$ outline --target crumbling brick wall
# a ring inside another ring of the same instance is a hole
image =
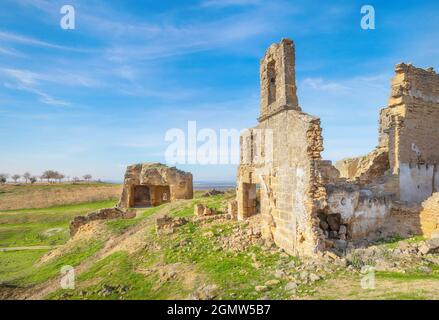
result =
[[[439,234],[439,191],[429,198],[422,203],[422,209],[420,215],[420,222],[422,234],[428,237],[432,236],[435,232],[437,237]]]
[[[174,167],[169,167],[159,163],[142,163],[128,166],[125,175],[123,188],[120,200],[117,207],[124,209],[133,207],[135,204],[135,193],[136,187],[149,187],[149,192],[146,188],[151,205],[157,205],[167,201],[173,201],[179,199],[193,199],[193,178],[191,173],[182,171]]]
[[[123,211],[118,208],[114,207],[115,208],[106,208],[102,209],[92,212],[85,216],[76,216],[70,223],[69,227],[70,233],[71,238],[76,234],[80,227],[92,221],[102,220],[117,219],[121,218],[125,219],[134,218],[136,213],[132,211]]]
[[[388,148],[390,165],[393,173],[400,176],[399,198],[404,201],[420,203],[433,193],[439,190],[439,177],[437,166],[439,159],[439,75],[435,73],[433,69],[422,69],[406,64],[398,64],[395,69],[396,74],[392,82],[392,92],[388,103],[388,107],[382,110],[380,116],[380,136],[379,141],[381,146]]]
[[[343,160],[332,166],[332,162],[320,159],[323,148],[322,132],[319,119],[302,112],[296,94],[294,45],[291,40],[284,39],[279,43],[270,46],[261,62],[261,100],[259,124],[241,135],[241,157],[237,180],[237,210],[239,219],[244,219],[259,213],[263,216],[262,230],[264,237],[271,238],[280,247],[293,254],[311,254],[326,249],[340,252],[346,249],[349,242],[372,240],[395,235],[405,236],[422,233],[422,218],[425,225],[436,219],[435,210],[426,209],[419,215],[420,203],[439,189],[439,174],[437,168],[439,156],[439,76],[431,69],[426,70],[403,64],[397,65],[388,106],[380,111],[379,146],[365,156]]]
[[[294,47],[292,41],[284,39],[280,44],[271,45],[261,63],[261,114],[258,125],[244,133],[241,138],[241,161],[238,171],[238,188],[237,192],[238,218],[243,219],[255,213],[255,202],[252,197],[260,197],[259,209],[264,221],[263,232],[264,236],[273,239],[276,244],[291,254],[308,254],[315,253],[321,245],[317,213],[324,206],[325,190],[318,172],[323,144],[319,119],[301,112],[297,101],[294,77]],[[276,92],[276,100],[270,102],[268,84],[274,82],[280,86]],[[266,70],[275,58],[276,64],[275,79],[267,80]]]

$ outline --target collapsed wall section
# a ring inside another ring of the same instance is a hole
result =
[[[387,108],[380,111],[380,134],[379,141],[380,145],[389,149],[389,160],[392,172],[400,176],[399,191],[399,196],[402,201],[420,203],[433,193],[439,190],[439,176],[437,168],[439,161],[439,76],[432,68],[426,69],[417,68],[411,65],[399,64],[396,68],[396,74],[392,81],[392,90]]]

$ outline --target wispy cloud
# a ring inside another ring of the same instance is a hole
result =
[[[309,77],[300,81],[300,86],[305,90],[310,90],[323,92],[337,95],[356,94],[360,91],[364,91],[366,87],[375,91],[387,92],[389,80],[392,76],[389,74],[378,74],[376,75],[357,76],[349,78],[337,80],[329,80],[321,78],[315,78]]]
[[[201,7],[223,7],[236,6],[240,6],[257,5],[261,3],[261,0],[206,0],[201,3]]]
[[[29,85],[19,84],[11,84],[5,81],[4,85],[6,88],[18,90],[25,91],[32,93],[38,96],[39,97],[39,101],[45,104],[49,105],[62,106],[67,106],[71,104],[65,101],[59,100],[44,92]]]
[[[24,55],[20,53],[13,49],[8,48],[0,47],[0,54],[5,55],[18,57],[20,56],[24,56]]]
[[[4,82],[5,88],[24,91],[32,93],[39,97],[39,101],[45,104],[51,105],[62,106],[66,106],[70,104],[65,101],[57,99],[53,97],[47,93],[37,87],[39,80],[47,80],[47,76],[31,72],[27,70],[9,69],[1,69],[2,73],[7,75],[10,79],[15,80],[15,83]]]
[[[48,70],[43,73],[31,72],[33,71],[22,69],[4,68],[0,70],[1,72],[18,81],[26,85],[34,85],[40,82],[44,82],[59,83],[63,85],[88,87],[90,88],[99,86],[99,81],[95,79],[85,75],[72,73],[73,72],[59,71],[50,71]]]
[[[334,82],[326,81],[321,78],[307,78],[302,81],[302,85],[305,87],[308,87],[316,90],[329,92],[336,93],[341,93],[346,92],[350,89],[349,88],[342,84]]]
[[[47,42],[37,39],[30,37],[8,32],[0,31],[0,40],[4,41],[5,42],[11,42],[26,45],[44,47],[52,49],[56,49],[70,51],[85,52],[85,50],[74,48],[64,46]]]

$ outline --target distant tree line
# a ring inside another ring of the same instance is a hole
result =
[[[28,184],[28,183],[33,184],[40,180],[40,182],[55,183],[57,182],[60,183],[64,181],[68,181],[77,182],[81,181],[80,178],[76,177],[65,176],[65,175],[57,171],[53,170],[46,170],[39,176],[33,176],[30,172],[26,172],[22,175],[16,174],[11,175],[6,173],[0,173],[0,184],[4,184],[8,182],[8,178],[9,179],[16,183],[21,180]],[[86,174],[81,178],[88,182],[92,180],[92,174]]]

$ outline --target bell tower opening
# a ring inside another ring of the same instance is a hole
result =
[[[277,91],[276,84],[276,63],[274,59],[267,64],[267,70],[268,90],[268,104],[269,108],[272,103],[276,101],[276,89]]]

